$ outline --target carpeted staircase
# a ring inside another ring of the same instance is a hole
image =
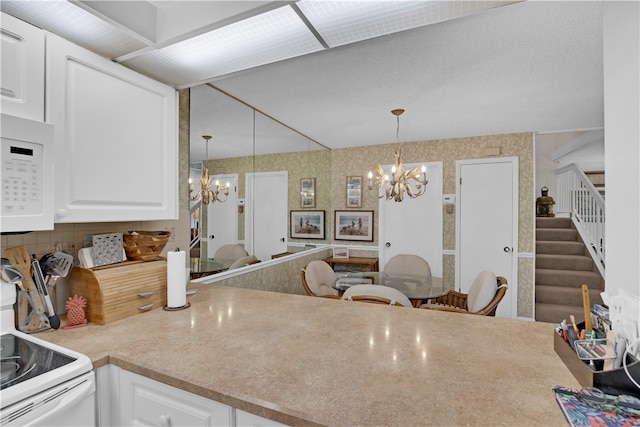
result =
[[[550,218],[538,217],[536,221],[535,299],[535,315],[536,321],[558,323],[565,319],[569,320],[569,316],[573,313],[578,323],[584,321],[582,295],[582,285],[587,284],[589,288],[591,307],[595,303],[602,304],[600,293],[604,288],[604,281],[585,246],[574,227],[570,218]]]

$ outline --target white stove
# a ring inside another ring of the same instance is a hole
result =
[[[0,425],[41,426],[96,426],[95,405],[95,380],[91,362],[87,356],[45,341],[16,330],[13,306],[16,299],[16,285],[2,282],[0,289],[1,309],[0,335],[1,347]]]

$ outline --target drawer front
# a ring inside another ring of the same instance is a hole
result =
[[[139,426],[231,426],[233,408],[222,404],[139,375],[121,369],[121,378],[120,376],[122,420],[123,424]]]
[[[106,323],[128,317],[137,314],[146,312],[166,305],[167,301],[166,289],[143,290],[145,296],[138,295],[140,293],[135,293],[112,299],[106,299],[104,305],[105,321]]]

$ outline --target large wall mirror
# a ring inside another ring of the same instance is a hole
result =
[[[329,228],[331,173],[331,156],[329,150],[287,126],[209,84],[191,88],[190,99],[190,177],[193,183],[192,197],[200,188],[199,180],[204,166],[214,182],[218,180],[222,185],[229,183],[229,195],[219,197],[224,201],[214,201],[206,205],[198,201],[190,201],[191,212],[192,258],[198,258],[203,262],[211,262],[220,246],[227,244],[241,244],[250,255],[263,262],[330,241]],[[305,217],[302,228],[292,229],[291,218],[298,220]],[[208,142],[203,135],[210,135]]]

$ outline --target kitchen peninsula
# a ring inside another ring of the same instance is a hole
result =
[[[578,388],[578,383],[553,350],[553,328],[551,324],[448,313],[191,283],[188,288],[198,291],[189,298],[190,308],[178,311],[154,310],[105,325],[90,324],[84,328],[41,332],[35,336],[88,355],[96,368],[110,364],[239,409],[289,425],[365,426],[468,425],[567,425],[551,389],[554,383]]]

